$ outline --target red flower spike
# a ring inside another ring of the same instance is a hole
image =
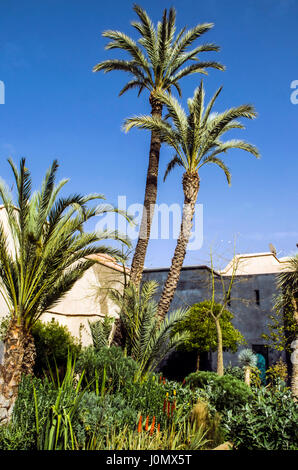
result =
[[[138,433],[141,433],[142,431],[142,416],[141,414],[139,419],[138,426]]]
[[[149,423],[149,415],[147,415],[146,420],[145,427],[145,431],[148,431]]]
[[[155,423],[155,416],[153,416],[153,418],[150,430],[150,434],[152,437],[153,431],[154,433]]]

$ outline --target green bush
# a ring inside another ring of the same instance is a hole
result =
[[[240,380],[244,381],[244,369],[238,366],[234,366],[230,365],[225,368],[224,373],[225,375],[229,375],[234,377]]]
[[[138,369],[137,363],[131,357],[125,357],[121,348],[115,346],[109,347],[103,347],[96,351],[92,345],[82,350],[77,359],[76,368],[78,372],[85,371],[85,379],[88,383],[92,382],[94,390],[98,392],[102,387],[102,385],[111,393],[121,389],[126,383],[132,381]]]
[[[202,371],[197,371],[199,372],[195,372],[188,375],[185,380],[185,384],[188,385],[192,388],[202,388],[213,383],[214,383],[218,376],[218,374],[214,372]]]
[[[210,404],[214,406],[217,411],[222,412],[228,409],[236,409],[246,404],[252,398],[252,391],[244,382],[230,375],[219,376],[213,372],[197,372],[189,375],[186,379],[186,383],[192,388],[196,388],[196,387],[204,389],[207,393],[209,398]]]
[[[255,390],[252,400],[238,410],[230,409],[226,414],[224,418],[224,427],[228,434],[228,439],[232,441],[237,449],[254,450],[298,450],[298,405],[294,401],[292,396],[290,390],[281,385],[274,388],[267,388],[263,387],[259,390]]]
[[[36,449],[37,442],[36,423],[34,400],[34,394],[33,390],[35,387],[38,406],[40,425],[42,426],[45,422],[48,411],[54,402],[57,396],[57,391],[52,383],[47,379],[42,380],[36,377],[23,376],[19,388],[18,397],[15,403],[11,423],[7,426],[0,427],[0,450],[32,450]]]
[[[49,365],[53,370],[56,366],[60,369],[65,368],[67,361],[68,353],[75,357],[80,352],[81,346],[77,338],[73,337],[66,326],[60,325],[57,320],[52,319],[51,322],[45,323],[37,321],[33,327],[32,332],[34,339],[36,350],[36,359],[34,369],[35,374],[38,376],[42,375],[43,370],[47,370]]]

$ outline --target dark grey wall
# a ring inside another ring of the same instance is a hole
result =
[[[234,315],[233,324],[242,334],[247,342],[247,345],[241,347],[250,348],[254,345],[264,346],[264,341],[261,337],[262,334],[268,332],[268,317],[272,311],[274,303],[274,298],[277,294],[276,285],[276,278],[274,274],[258,274],[260,275],[237,276],[234,281],[231,293],[231,300],[229,308]],[[170,310],[174,310],[179,307],[188,307],[195,303],[211,298],[211,274],[210,269],[206,266],[186,267],[182,269],[176,292]],[[143,281],[154,279],[159,283],[159,290],[156,297],[158,299],[160,295],[168,274],[168,269],[148,269],[143,271]],[[225,365],[231,364],[236,366],[239,351],[235,354],[224,352],[224,361]],[[215,284],[215,295],[217,302],[222,299],[223,291],[222,282],[219,276]],[[269,364],[274,363],[281,355],[281,353],[277,353],[268,348],[268,358]],[[211,363],[212,370],[216,370],[216,354],[212,354]],[[256,291],[259,290],[259,306],[256,302]],[[226,290],[231,279],[225,277]]]

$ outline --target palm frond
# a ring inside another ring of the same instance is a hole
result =
[[[164,176],[163,181],[165,181],[168,175],[177,165],[182,166],[183,166],[183,162],[182,164],[181,160],[178,155],[175,155],[173,159],[168,163]]]
[[[42,188],[31,195],[31,175],[22,158],[19,171],[12,161],[9,162],[16,180],[17,204],[12,205],[12,195],[6,191],[4,183],[0,183],[0,195],[5,207],[1,210],[0,231],[0,259],[1,295],[5,300],[10,311],[14,315],[29,328],[30,328],[45,310],[54,305],[71,289],[74,284],[96,261],[94,254],[105,253],[111,255],[121,256],[121,250],[104,245],[105,240],[116,240],[129,245],[127,238],[116,231],[100,231],[89,233],[82,230],[84,224],[98,213],[118,210],[107,206],[100,208],[87,205],[92,200],[103,199],[103,195],[91,194],[86,196],[76,195],[58,199],[58,193],[67,181],[64,180],[55,186],[55,181],[58,165],[55,160],[43,179]]]
[[[215,164],[224,171],[228,184],[231,185],[231,174],[229,169],[228,168],[221,159],[217,158],[214,156],[210,156],[206,158],[205,158],[199,167],[199,168],[206,164],[212,163]]]

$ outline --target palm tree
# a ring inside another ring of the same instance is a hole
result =
[[[278,275],[278,280],[277,285],[283,294],[278,298],[277,307],[280,308],[289,307],[289,304],[292,308],[294,322],[298,325],[298,256],[297,254],[289,258],[287,265],[287,270]],[[291,387],[293,395],[297,400],[298,394],[298,337],[296,340],[292,342],[293,351],[292,356],[292,366]]]
[[[91,194],[87,196],[76,194],[66,197],[57,197],[60,191],[68,180],[64,179],[56,185],[55,181],[58,165],[56,159],[45,175],[41,189],[32,194],[32,183],[30,173],[22,158],[19,169],[9,160],[14,176],[17,194],[17,203],[13,203],[13,196],[4,183],[0,181],[0,194],[3,204],[1,211],[3,218],[0,222],[0,292],[10,314],[10,321],[4,343],[4,362],[0,369],[0,421],[9,420],[16,397],[22,373],[32,374],[35,357],[34,341],[31,332],[33,326],[43,313],[58,302],[65,293],[69,291],[74,284],[96,261],[90,254],[107,253],[114,256],[119,254],[118,250],[96,243],[108,239],[120,239],[115,231],[83,233],[83,225],[94,216],[114,209],[101,203],[95,207],[89,207],[88,202],[104,198],[98,194]]]
[[[139,365],[139,372],[141,376],[155,369],[166,355],[181,345],[181,344],[189,339],[189,333],[185,331],[181,332],[177,331],[173,333],[173,328],[182,320],[187,312],[182,309],[172,312],[170,316],[161,322],[158,321],[157,312],[157,304],[153,299],[158,287],[156,281],[148,281],[143,283],[141,289],[136,288],[132,283],[126,288],[123,295],[116,291],[111,292],[112,299],[118,304],[120,312],[119,313],[125,333],[125,345],[124,350],[127,355],[132,357]]]
[[[127,131],[133,127],[159,132],[161,141],[169,145],[175,152],[175,156],[169,163],[164,177],[177,165],[185,169],[182,180],[184,196],[184,204],[180,232],[168,276],[158,305],[158,314],[162,320],[168,311],[176,289],[186,252],[192,226],[192,222],[200,184],[199,171],[204,165],[214,163],[224,171],[229,185],[231,180],[230,172],[222,160],[217,156],[233,148],[241,149],[251,153],[256,157],[259,157],[258,149],[250,144],[241,140],[231,140],[224,142],[220,140],[221,135],[234,128],[242,129],[245,127],[236,120],[243,117],[251,119],[257,116],[252,105],[243,105],[229,109],[222,113],[211,113],[214,104],[222,88],[218,89],[206,107],[204,109],[205,93],[202,81],[200,86],[196,89],[193,98],[188,100],[189,115],[184,111],[176,99],[165,93],[158,93],[157,97],[168,109],[168,116],[163,120],[154,116],[143,116],[130,118],[125,121],[124,128]]]
[[[251,370],[257,366],[257,358],[256,354],[254,354],[252,350],[248,349],[244,349],[238,354],[238,359],[240,367],[244,368],[244,380],[247,385],[250,386],[251,382]]]
[[[131,23],[141,36],[137,42],[122,32],[107,30],[102,35],[112,40],[107,44],[106,49],[121,49],[129,54],[131,60],[112,59],[101,62],[92,69],[96,72],[102,70],[106,73],[117,70],[129,73],[133,78],[120,90],[120,95],[133,88],[138,89],[138,96],[146,88],[149,93],[149,101],[151,108],[151,114],[153,118],[161,118],[163,105],[156,94],[157,91],[170,91],[175,88],[181,96],[179,81],[184,77],[194,73],[201,73],[205,74],[208,67],[224,70],[222,65],[214,61],[202,62],[198,59],[198,54],[208,51],[218,51],[219,47],[212,43],[203,44],[189,50],[194,41],[213,27],[212,23],[199,24],[186,32],[185,27],[175,36],[176,26],[175,28],[176,14],[175,9],[171,8],[168,13],[164,10],[162,22],[158,22],[156,29],[147,13],[139,6],[134,4],[134,10],[138,16],[140,21]],[[159,158],[161,142],[159,133],[155,128],[151,133],[151,139],[143,211],[139,235],[131,266],[130,280],[138,287],[141,280],[154,212],[154,206],[156,202],[159,164]],[[188,66],[189,61],[194,62]]]

